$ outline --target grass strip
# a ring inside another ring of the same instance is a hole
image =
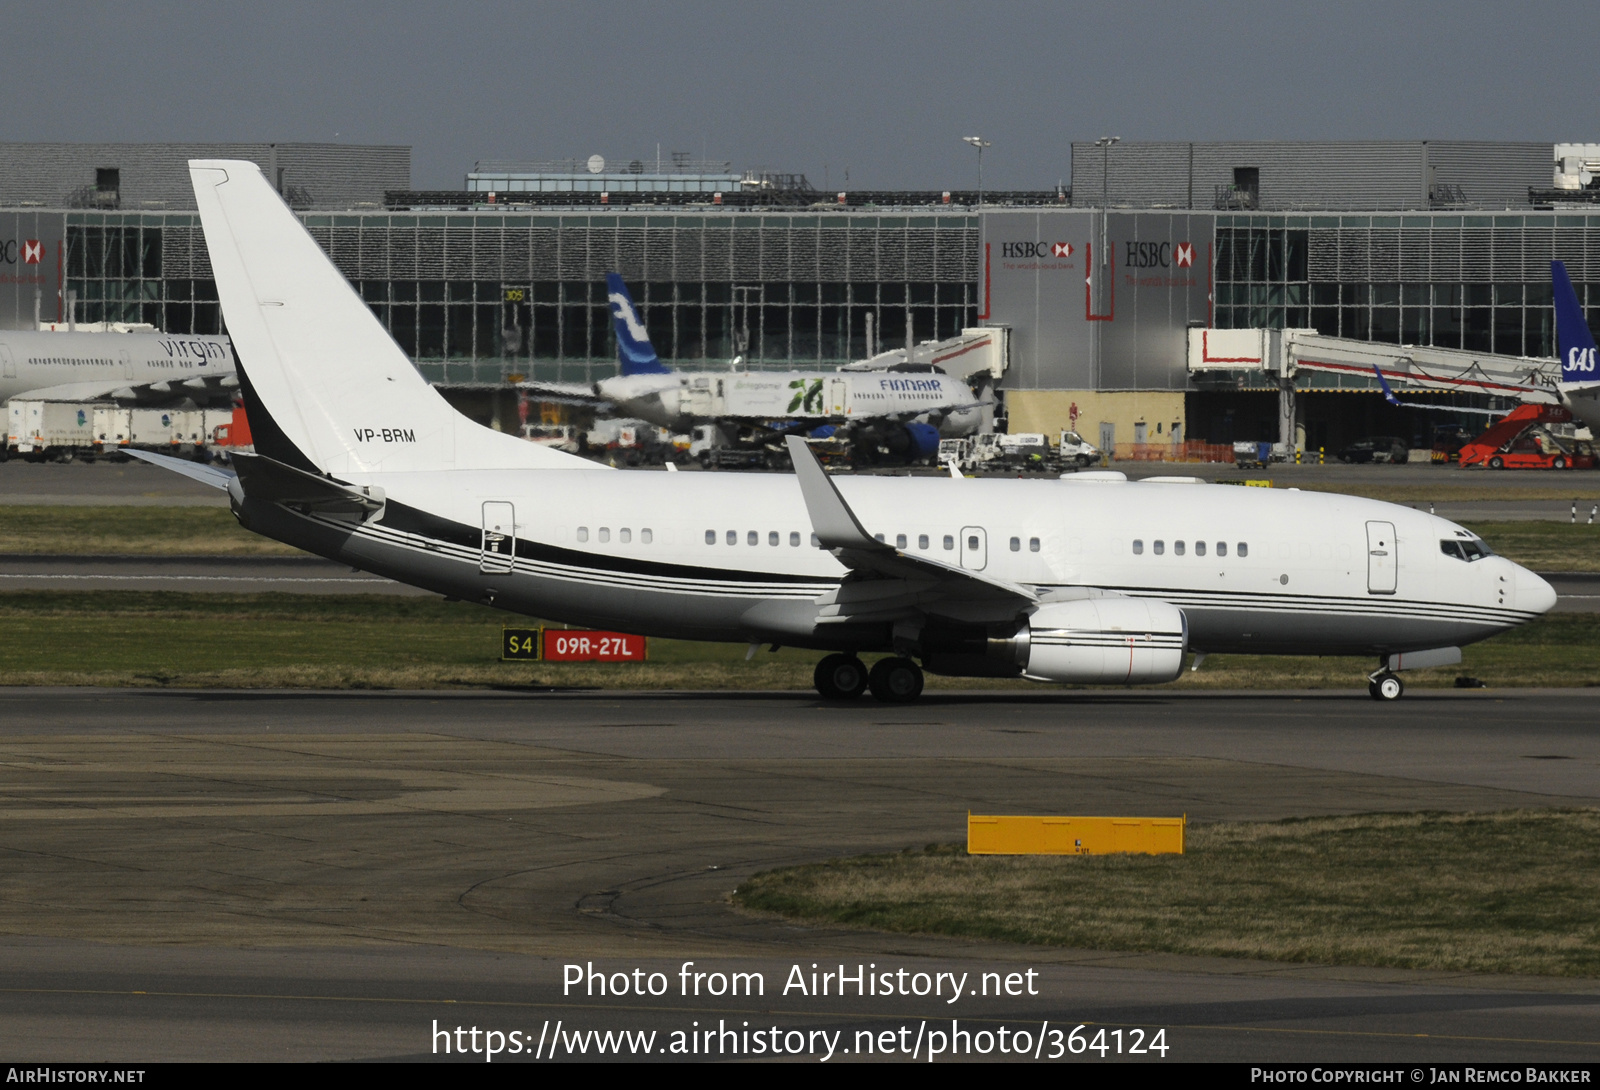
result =
[[[88,507],[45,505],[0,506],[0,553],[66,555],[176,555],[273,556],[306,555],[299,550],[241,528],[227,508],[176,506],[122,506]]]
[[[378,595],[205,594],[201,593],[23,591],[0,594],[0,621],[9,637],[0,643],[0,685],[85,685],[204,687],[445,688],[513,686],[636,689],[810,690],[818,652],[786,648],[745,661],[746,645],[651,639],[649,661],[637,664],[499,663],[501,628],[538,623],[472,603]],[[1465,650],[1462,666],[1406,673],[1408,686],[1448,687],[1463,673],[1495,686],[1600,686],[1600,614],[1555,614]],[[1217,655],[1167,688],[1290,689],[1361,689],[1373,663],[1365,659]],[[929,688],[1042,690],[1032,682],[930,677]]]
[[[1600,893],[1600,810],[1586,809],[1463,814],[1409,813],[1190,826],[1184,856],[968,856],[962,847],[944,846],[784,869],[756,875],[734,893],[734,903],[745,909],[812,923],[885,931],[944,935],[1097,950],[1151,952],[1396,968],[1600,977],[1600,917],[1592,909]]]

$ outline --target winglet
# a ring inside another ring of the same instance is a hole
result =
[[[619,274],[609,271],[606,275],[608,297],[617,341],[621,375],[670,373],[670,369],[663,365],[653,347],[647,330],[639,316],[624,282]]]
[[[209,486],[226,491],[236,475],[218,468],[192,461],[130,448],[122,452],[131,456],[187,477]]]
[[[894,553],[893,547],[876,540],[865,529],[848,506],[803,438],[791,435],[785,439],[813,528],[820,544],[826,549],[849,549]]]
[[[1564,382],[1591,382],[1598,379],[1596,343],[1563,262],[1551,261],[1558,344]]]
[[[1401,404],[1387,383],[1378,365],[1374,365],[1373,370],[1380,384],[1384,398],[1389,403],[1397,406]]]

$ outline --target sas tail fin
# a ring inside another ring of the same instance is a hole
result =
[[[1563,262],[1552,261],[1553,296],[1556,313],[1558,346],[1562,367],[1562,381],[1566,383],[1586,383],[1600,380],[1600,373],[1597,369],[1597,354],[1596,343]]]
[[[1385,400],[1391,404],[1398,406],[1402,404],[1389,386],[1378,366],[1374,365],[1373,370],[1379,382]]]
[[[663,365],[651,343],[648,332],[640,318],[624,282],[618,273],[606,273],[608,297],[617,339],[619,362],[622,375],[670,373],[670,369]]]
[[[251,428],[268,458],[316,475],[467,468],[594,468],[596,464],[477,425],[454,410],[425,380],[264,177],[256,163],[197,159],[188,165],[223,312],[233,342]]]

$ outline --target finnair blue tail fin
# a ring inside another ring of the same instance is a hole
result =
[[[1597,370],[1597,351],[1595,339],[1588,325],[1563,261],[1552,261],[1553,294],[1556,313],[1558,346],[1561,361],[1563,382],[1592,382],[1600,379],[1600,374]]]
[[[639,317],[636,308],[620,275],[616,273],[607,273],[608,302],[611,310],[617,341],[621,375],[669,373],[669,369],[662,364],[651,343],[648,332]]]

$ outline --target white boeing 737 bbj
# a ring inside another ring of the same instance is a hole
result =
[[[151,459],[227,490],[240,523],[261,534],[438,593],[538,617],[675,638],[791,645],[830,651],[815,675],[823,696],[914,700],[926,669],[943,674],[1111,684],[1172,681],[1190,651],[1377,656],[1369,690],[1383,700],[1401,695],[1398,669],[1459,662],[1459,648],[1535,618],[1556,602],[1545,580],[1490,551],[1468,530],[1415,510],[1353,497],[1082,473],[1052,481],[827,476],[801,440],[790,438],[795,476],[614,471],[471,423],[433,391],[251,162],[196,161],[189,165],[226,322],[232,336],[257,453],[236,456],[237,475],[156,456]],[[857,654],[890,652],[867,672]]]

